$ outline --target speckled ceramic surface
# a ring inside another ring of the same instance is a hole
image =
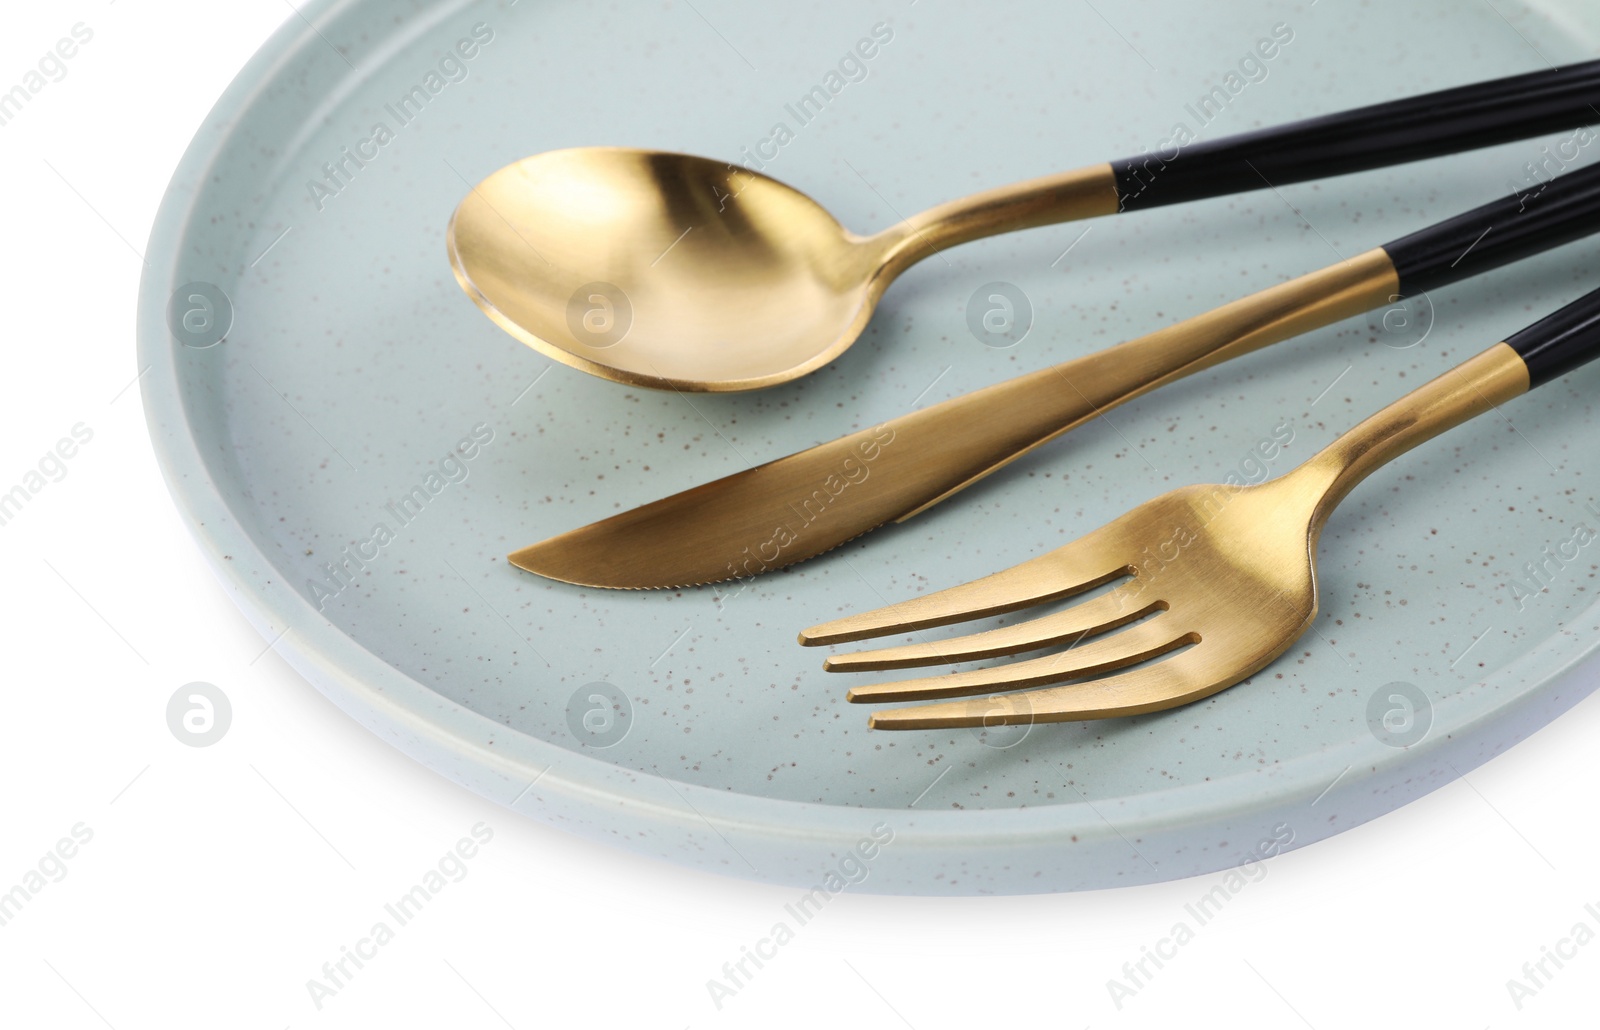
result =
[[[868,891],[966,894],[1095,888],[1192,875],[1319,839],[1394,809],[1521,740],[1592,689],[1600,616],[1586,526],[1598,528],[1596,366],[1477,421],[1383,469],[1345,501],[1322,541],[1323,614],[1298,647],[1254,680],[1184,710],[1106,723],[1036,727],[1020,740],[960,732],[871,733],[818,651],[794,645],[800,627],[1012,565],[1180,483],[1281,471],[1408,388],[1593,286],[1600,244],[1579,244],[1432,298],[1432,310],[1342,324],[1177,384],[1049,446],[938,509],[737,592],[614,593],[573,588],[518,572],[502,559],[508,549],[995,380],[1143,332],[1392,238],[1527,182],[1530,162],[1590,161],[1586,148],[1551,138],[1408,167],[985,241],[920,265],[893,288],[863,340],[834,364],[796,384],[749,395],[687,397],[624,388],[557,366],[497,330],[458,290],[444,255],[443,229],[467,184],[518,157],[562,146],[617,143],[760,161],[864,232],[973,189],[1148,149],[1184,126],[1205,137],[1595,55],[1600,14],[1579,1],[1230,3],[1221,11],[1175,0],[1090,4],[735,4],[322,0],[304,5],[223,96],[177,172],[153,236],[139,322],[148,421],[177,502],[236,600],[294,667],[375,732],[442,773],[525,814],[644,853],[725,873],[810,886],[840,875]],[[967,328],[968,297],[997,279],[1026,293],[1034,324],[1015,347],[985,347]],[[806,125],[786,106],[838,70],[844,85]],[[840,63],[881,22],[893,33],[868,61]],[[1252,58],[1258,40],[1278,36],[1271,60]],[[328,575],[351,554],[353,576]]]

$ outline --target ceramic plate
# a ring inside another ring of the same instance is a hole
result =
[[[529,816],[649,855],[730,874],[823,889],[960,894],[1088,889],[1192,875],[1315,841],[1404,805],[1527,736],[1588,692],[1600,617],[1587,527],[1599,527],[1594,366],[1402,458],[1350,495],[1322,538],[1323,613],[1298,646],[1262,674],[1203,703],[1147,717],[1010,732],[871,732],[818,650],[795,646],[800,627],[998,570],[1061,543],[1154,495],[1188,482],[1281,473],[1385,402],[1593,286],[1600,244],[1580,243],[1385,314],[1345,323],[1176,384],[1052,444],[933,511],[739,591],[611,592],[573,588],[519,572],[503,556],[519,546],[947,397],[1145,332],[1406,233],[1592,156],[1568,134],[1410,166],[989,240],[923,263],[895,285],[860,343],[802,382],[747,395],[681,395],[624,388],[551,363],[494,327],[457,288],[444,252],[446,221],[470,184],[521,156],[582,144],[636,145],[743,160],[803,189],[863,233],[982,187],[1140,152],[1184,129],[1201,139],[1595,55],[1600,13],[1579,1],[1235,3],[1201,13],[1188,2],[795,5],[316,0],[287,21],[219,101],[178,169],[153,234],[138,328],[147,418],[174,498],[233,597],[294,667],[358,721],[439,772]],[[999,280],[1028,298],[1026,335],[1002,348],[968,330],[969,300]],[[818,85],[828,102],[796,107]]]

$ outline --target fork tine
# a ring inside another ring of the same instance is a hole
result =
[[[1099,597],[1038,618],[969,635],[830,657],[824,663],[824,670],[835,672],[890,670],[977,660],[1023,653],[1060,643],[1074,643],[1085,637],[1114,629],[1166,607],[1165,601],[1146,601],[1131,581]]]
[[[1045,554],[980,579],[867,612],[851,615],[802,630],[798,642],[809,646],[849,642],[890,633],[935,627],[1009,612],[1079,593],[1133,572],[1133,566],[1106,553],[1114,549],[1095,546],[1114,523]]]
[[[869,728],[889,730],[933,729],[951,727],[1017,725],[1123,717],[1175,708],[1206,697],[1252,676],[1260,669],[1217,671],[1211,660],[1195,649],[1126,673],[1083,682],[998,696],[888,710],[871,715]]]
[[[848,692],[846,699],[854,703],[958,697],[1039,686],[1094,675],[1130,665],[1165,653],[1187,643],[1198,643],[1198,634],[1176,632],[1171,616],[1159,615],[1135,627],[1068,650],[1029,660],[949,675],[927,677],[856,688]]]

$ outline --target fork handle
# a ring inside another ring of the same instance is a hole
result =
[[[1320,498],[1311,522],[1318,534],[1336,505],[1369,474],[1405,452],[1466,421],[1600,356],[1600,290],[1595,290],[1453,368],[1361,422],[1287,475],[1314,481]]]
[[[1508,338],[1505,343],[1520,356],[1528,370],[1530,389],[1554,380],[1600,356],[1600,290],[1595,290]]]
[[[1125,211],[1254,190],[1440,156],[1600,122],[1600,61],[1589,62],[1468,85],[1213,140],[1185,144],[1170,143],[1170,156],[1161,149],[1111,163],[1121,210]]]

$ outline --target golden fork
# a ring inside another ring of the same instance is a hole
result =
[[[1206,697],[1259,672],[1292,645],[1318,614],[1316,555],[1319,536],[1336,505],[1369,474],[1404,452],[1600,355],[1600,295],[1599,289],[1456,367],[1367,419],[1291,472],[1258,485],[1189,485],[1156,498],[1070,544],[980,580],[804,630],[802,645],[834,644],[946,625],[1023,610],[1121,580],[1102,595],[1040,618],[969,635],[831,657],[824,667],[833,672],[876,671],[968,662],[1067,646],[1048,655],[974,670],[855,688],[847,696],[855,703],[979,696],[978,700],[925,705],[875,713],[868,725],[883,729],[1011,725],[1117,717],[1168,709]]]

